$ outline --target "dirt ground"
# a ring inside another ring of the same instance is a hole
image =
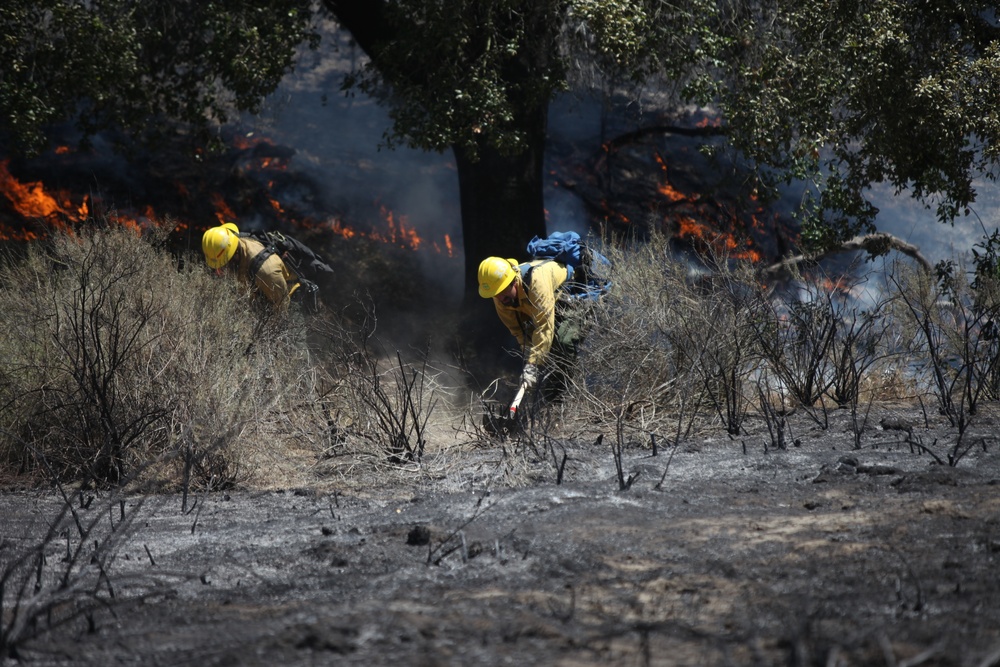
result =
[[[553,443],[569,456],[559,484],[553,459],[512,442],[492,447],[451,447],[430,453],[420,470],[398,474],[396,483],[376,488],[306,484],[296,489],[211,494],[187,499],[172,495],[109,501],[98,494],[77,497],[72,504],[81,525],[96,524],[90,539],[104,546],[105,577],[80,576],[80,587],[19,631],[26,638],[3,664],[284,665],[1000,665],[1000,498],[1000,448],[996,417],[982,415],[968,441],[975,444],[956,467],[937,464],[928,450],[945,459],[955,433],[913,406],[873,410],[859,449],[855,449],[847,410],[832,412],[826,429],[802,412],[790,416],[788,449],[773,449],[764,423],[749,423],[750,434],[734,439],[710,433],[694,437],[674,451],[637,446],[624,452],[623,473],[639,476],[622,492],[610,447],[588,436]],[[61,506],[49,493],[20,491],[1,494],[3,563],[41,541]],[[75,529],[67,516],[46,546],[46,578],[65,569]],[[497,471],[515,460],[523,467],[525,484],[499,484]],[[30,584],[21,595],[21,610],[43,607],[45,590],[33,599]],[[4,629],[13,628],[11,579],[7,583]],[[100,604],[88,607],[85,586],[97,587]],[[902,424],[927,450],[905,443]]]

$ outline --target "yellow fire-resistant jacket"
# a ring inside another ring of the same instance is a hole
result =
[[[567,270],[565,266],[556,262],[547,260],[531,261],[530,284],[525,284],[519,272],[515,279],[518,284],[519,299],[516,306],[508,307],[500,303],[498,299],[493,299],[499,317],[526,351],[526,363],[541,364],[552,347],[555,333],[555,308],[559,289],[567,279]]]
[[[297,276],[289,270],[278,254],[273,254],[263,262],[254,279],[254,284],[275,307],[279,311],[287,310],[290,300],[291,289],[299,282]],[[241,237],[235,256],[237,276],[241,283],[246,285],[250,284],[250,265],[254,258],[265,249],[262,243],[254,239]]]

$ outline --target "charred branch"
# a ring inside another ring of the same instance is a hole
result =
[[[918,247],[885,232],[879,232],[855,237],[832,249],[816,254],[801,254],[785,258],[767,267],[763,272],[767,275],[775,275],[787,273],[800,264],[815,264],[825,257],[844,252],[863,250],[873,257],[883,256],[891,250],[905,254],[917,262],[924,271],[929,273],[932,269],[931,263],[923,256]]]
[[[673,125],[655,125],[653,126],[645,127],[619,135],[607,141],[605,145],[609,152],[634,143],[639,143],[648,137],[658,137],[664,135],[676,135],[688,137],[705,138],[726,135],[726,130],[721,126],[700,126],[696,127]]]

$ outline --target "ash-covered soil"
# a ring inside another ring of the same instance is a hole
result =
[[[983,414],[966,441],[975,444],[956,467],[937,464],[927,449],[946,459],[955,432],[917,408],[873,410],[859,449],[855,449],[847,410],[836,411],[825,430],[801,411],[790,418],[787,450],[773,449],[764,423],[748,424],[751,434],[734,439],[715,433],[691,438],[674,451],[635,446],[624,451],[623,474],[639,476],[622,492],[610,447],[589,437],[556,442],[569,455],[561,484],[550,456],[537,456],[514,443],[431,452],[422,471],[403,473],[378,488],[305,484],[297,489],[212,494],[188,498],[186,513],[180,496],[73,501],[81,525],[97,522],[91,538],[117,546],[103,577],[93,577],[20,632],[30,638],[3,664],[284,665],[1000,665],[1000,497],[1000,448],[996,418]],[[2,494],[4,563],[42,539],[61,506],[53,494],[21,491]],[[46,576],[59,572],[75,542],[71,516],[46,547]],[[529,482],[513,488],[498,483],[498,471],[520,456]],[[96,588],[100,603],[83,612],[87,591]],[[22,611],[33,601],[31,585],[21,593]],[[10,584],[3,627],[11,628]],[[879,425],[911,427],[909,445],[904,431]]]

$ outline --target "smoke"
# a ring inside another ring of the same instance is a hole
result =
[[[297,152],[288,169],[315,184],[322,208],[339,212],[349,224],[378,228],[391,217],[392,224],[405,226],[418,236],[416,260],[425,279],[456,305],[461,298],[463,258],[457,175],[451,153],[437,154],[399,147],[390,150],[383,146],[383,135],[392,123],[387,111],[374,100],[360,94],[346,95],[340,91],[343,78],[365,56],[332,23],[325,23],[323,40],[318,51],[302,50],[295,70],[288,75],[277,92],[267,100],[260,114],[243,117],[242,124],[249,132],[265,136],[282,145],[293,146]]]
[[[189,229],[188,245],[196,249],[201,229],[229,217],[248,228],[282,227],[323,246],[316,249],[340,260],[343,271],[358,273],[358,283],[383,280],[410,307],[405,319],[426,308],[457,309],[462,297],[463,263],[457,172],[452,154],[381,147],[392,118],[376,101],[359,94],[347,96],[340,92],[342,79],[364,56],[329,23],[319,51],[302,50],[296,67],[256,115],[245,115],[221,134],[232,147],[228,153],[193,163],[187,148],[125,158],[112,151],[112,136],[96,136],[91,151],[52,154],[34,162],[11,165],[22,179],[39,179],[49,188],[74,192],[76,206],[86,197],[92,213],[102,208],[128,211],[140,221],[151,212],[178,217]],[[667,133],[631,144],[610,167],[605,146],[616,138],[683,117],[657,100],[655,90],[638,103],[609,99],[599,94],[563,94],[551,104],[545,171],[545,197],[548,231],[574,230],[585,236],[597,221],[626,230],[629,224],[663,224],[667,231],[678,231],[687,218],[696,222],[686,232],[695,236],[714,224],[718,233],[751,235],[754,251],[769,259],[788,252],[794,231],[792,216],[802,188],[788,188],[782,199],[759,211],[747,199],[739,164],[708,161],[699,148],[714,139]],[[918,246],[932,262],[966,254],[984,233],[997,229],[1000,187],[983,181],[974,214],[947,228],[936,221],[933,211],[880,185],[872,189],[873,202],[879,207],[878,227]],[[391,251],[394,258],[377,263],[370,256]],[[688,124],[706,119],[695,110],[688,110]],[[667,186],[684,201],[664,197]]]
[[[953,260],[968,259],[973,246],[997,229],[1000,222],[1000,188],[995,183],[981,180],[976,183],[978,200],[971,208],[969,214],[961,217],[952,224],[944,224],[937,220],[934,204],[924,204],[905,194],[897,194],[888,185],[878,185],[872,188],[871,199],[879,209],[877,224],[880,231],[888,232],[920,248],[925,257],[933,264],[943,260]]]

